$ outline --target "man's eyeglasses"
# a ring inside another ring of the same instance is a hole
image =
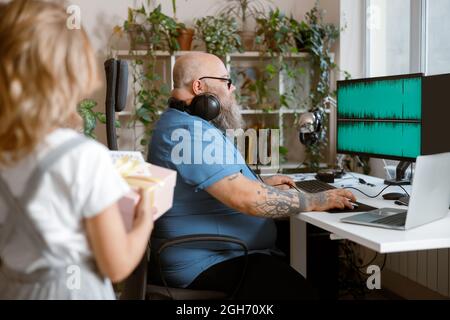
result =
[[[232,85],[233,85],[232,79],[230,78],[213,77],[210,77],[206,76],[208,77],[203,77],[198,80],[208,79],[212,79],[217,80],[227,81],[228,90],[230,90]]]

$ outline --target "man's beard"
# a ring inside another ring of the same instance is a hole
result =
[[[222,108],[220,113],[218,117],[211,122],[220,130],[224,132],[228,129],[239,129],[243,128],[243,123],[244,125],[243,119],[241,113],[241,106],[238,105],[233,94],[228,98],[220,98]]]

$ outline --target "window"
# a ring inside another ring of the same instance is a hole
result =
[[[450,73],[450,21],[448,17],[450,13],[450,1],[446,0],[433,0],[426,2],[426,6],[427,42],[427,57],[426,62],[427,66],[426,73],[431,74]]]
[[[412,8],[410,0],[366,0],[366,75],[371,77],[410,73],[411,67],[410,55],[411,41],[411,16]]]

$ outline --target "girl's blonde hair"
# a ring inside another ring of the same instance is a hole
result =
[[[94,53],[84,29],[68,29],[67,22],[69,16],[63,6],[54,3],[36,0],[13,0],[5,6],[0,7],[0,165],[10,165],[27,155],[54,129],[61,127],[79,128],[82,120],[77,113],[77,102],[96,89],[99,83],[99,76]]]

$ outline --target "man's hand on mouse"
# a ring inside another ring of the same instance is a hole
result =
[[[350,208],[348,209],[353,209],[353,205],[352,202],[356,202],[356,198],[353,193],[347,190],[341,189],[336,189],[314,194],[311,198],[310,211],[325,211],[336,208],[341,209]]]

